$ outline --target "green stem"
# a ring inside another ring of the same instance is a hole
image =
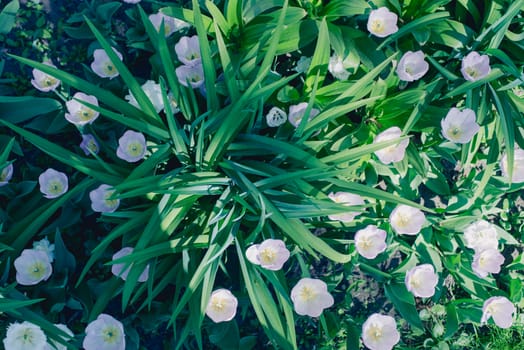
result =
[[[360,269],[364,271],[372,274],[378,277],[380,277],[380,280],[385,279],[385,280],[389,280],[393,277],[391,275],[376,268],[364,263],[359,263],[358,266]]]

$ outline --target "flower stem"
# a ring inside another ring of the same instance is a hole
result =
[[[376,268],[364,263],[359,263],[359,268],[364,271],[370,273],[375,276],[380,278],[380,280],[384,279],[389,281],[392,277],[391,275]]]

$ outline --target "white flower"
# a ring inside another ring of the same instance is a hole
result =
[[[157,113],[164,109],[164,105],[163,101],[161,88],[160,84],[155,83],[153,80],[147,80],[141,87],[145,94],[153,105]],[[133,94],[129,90],[129,94],[125,96],[125,99],[132,105],[140,109],[140,107],[136,99]]]
[[[54,260],[54,255],[55,245],[50,243],[47,237],[39,241],[33,242],[33,249],[35,250],[45,252],[48,257],[51,264]]]
[[[465,229],[464,233],[464,237],[465,243],[467,247],[473,249],[477,252],[489,249],[498,249],[498,236],[496,228],[490,223],[484,220],[480,220],[471,224]]]
[[[238,300],[229,290],[225,289],[218,289],[213,291],[210,297],[208,304],[206,308],[206,315],[211,318],[213,322],[218,323],[232,320],[235,317],[238,304]]]
[[[120,203],[120,199],[111,199],[115,191],[112,186],[106,184],[102,184],[96,189],[90,192],[89,195],[91,202],[91,207],[95,212],[110,213],[116,211]]]
[[[166,38],[176,31],[190,26],[190,24],[186,22],[173,17],[168,16],[160,12],[158,14],[150,14],[149,19],[157,31],[160,31],[160,27],[163,20],[164,22],[164,34]]]
[[[524,150],[514,146],[513,172],[511,181],[514,183],[520,183],[524,182]],[[508,179],[509,179],[508,166],[508,158],[507,153],[504,153],[501,159],[500,164],[502,175]]]
[[[76,99],[87,102],[87,103],[98,106],[98,101],[96,97],[91,95],[87,95],[81,92],[78,92],[73,95],[73,99],[66,102],[66,106],[68,110],[68,113],[65,113],[65,118],[71,123],[80,126],[93,123],[99,116],[99,112],[92,109],[80,102],[74,99]]]
[[[46,336],[40,327],[27,321],[20,323],[12,323],[7,327],[6,336],[3,340],[3,343],[6,350],[44,350],[46,345]]]
[[[111,316],[106,314],[100,314],[97,319],[88,324],[85,330],[86,335],[83,341],[83,346],[85,350],[125,350],[125,335],[122,323]]]
[[[343,80],[343,81],[348,79],[350,74],[346,69],[344,66],[343,62],[343,58],[335,54],[335,55],[331,56],[329,61],[328,68],[328,69],[332,76],[339,80]]]
[[[202,64],[198,64],[194,65],[183,65],[176,68],[175,72],[180,83],[187,87],[191,86],[193,89],[198,88],[204,84],[204,73]]]
[[[407,51],[401,58],[396,68],[396,72],[400,80],[410,82],[417,80],[421,78],[426,74],[429,69],[429,65],[424,59],[424,53],[420,50],[415,52]]]
[[[281,109],[277,107],[272,107],[271,109],[266,116],[266,121],[268,126],[271,127],[277,127],[285,123],[287,119],[287,114]]]
[[[0,172],[0,187],[1,187],[8,184],[8,183],[11,179],[13,174],[13,166],[11,162],[10,164],[3,168]]]
[[[385,164],[402,161],[405,155],[405,151],[409,143],[409,139],[401,140],[398,144],[391,145],[374,152],[381,162]],[[396,127],[391,127],[380,133],[374,139],[373,143],[378,143],[383,141],[387,141],[396,139],[400,137],[402,133],[400,128]]]
[[[66,174],[57,171],[51,168],[49,168],[39,176],[39,180],[40,190],[46,198],[51,199],[56,198],[64,194],[68,189],[68,179]]]
[[[462,111],[456,108],[451,108],[444,119],[441,120],[442,134],[446,139],[452,142],[463,144],[471,141],[474,135],[479,131],[480,127],[476,122],[476,116],[473,110],[466,108]]]
[[[61,344],[60,342],[53,340],[50,339],[49,341],[44,348],[44,350],[67,350],[66,346]],[[74,334],[66,325],[62,324],[55,324],[55,326],[67,334],[68,334],[69,337],[62,337],[63,340],[67,342],[68,341],[73,337],[74,337]]]
[[[30,83],[37,89],[43,92],[48,92],[56,89],[60,85],[61,81],[35,68],[32,70],[33,78]],[[56,66],[49,61],[42,62],[42,63],[51,67],[56,68]]]
[[[266,269],[275,271],[280,270],[285,262],[289,259],[290,253],[282,240],[274,239],[267,239],[260,244],[256,244],[249,247],[246,251],[246,256],[251,263],[258,265]]]
[[[119,146],[117,150],[117,155],[119,158],[131,163],[137,162],[144,158],[147,149],[145,137],[142,133],[128,130],[119,139]]]
[[[91,152],[94,154],[98,154],[100,147],[94,136],[91,134],[83,134],[82,137],[82,141],[80,144],[80,148],[85,152],[86,156],[91,154]]]
[[[463,58],[461,66],[461,72],[464,78],[469,81],[475,81],[480,79],[486,76],[490,73],[491,69],[489,63],[489,57],[486,55],[479,55],[477,52],[473,51]]]
[[[300,315],[306,315],[312,317],[319,317],[325,308],[331,307],[334,304],[334,300],[331,294],[327,291],[327,287],[326,283],[319,279],[303,278],[291,289],[291,299],[293,302],[296,313]]]
[[[15,259],[14,264],[16,271],[16,282],[22,285],[35,285],[42,281],[46,281],[52,275],[52,267],[47,254],[42,251],[31,249],[24,249],[19,257]]]
[[[185,36],[181,38],[175,46],[175,51],[180,62],[186,65],[197,65],[201,64],[201,56],[198,36],[194,36],[190,37]]]
[[[380,9],[372,10],[369,16],[367,24],[367,28],[370,33],[378,37],[382,38],[390,35],[398,31],[397,23],[398,17],[396,14],[391,12],[388,8],[384,7],[378,8]]]
[[[116,263],[118,264],[113,264],[111,270],[112,274],[124,280],[124,282],[127,278],[133,264],[123,263]],[[112,260],[114,261],[128,255],[132,253],[134,249],[131,247],[124,247],[112,256]],[[137,282],[144,282],[148,280],[149,274],[149,263],[144,269],[138,278]]]
[[[288,118],[289,122],[296,128],[299,126],[306,111],[308,104],[309,103],[303,102],[297,105],[293,105],[289,107],[289,111]],[[320,112],[319,110],[315,108],[311,108],[310,113],[308,119],[308,121],[312,120],[315,116],[319,114]]]
[[[103,78],[108,78],[112,79],[118,76],[119,73],[107,54],[103,49],[96,49],[93,53],[94,60],[91,65],[91,69],[99,76]],[[123,55],[116,50],[117,49],[112,48],[116,55],[122,60]]]
[[[310,66],[312,61],[312,57],[301,56],[297,62],[295,67],[294,70],[299,73],[303,73],[307,72]]]
[[[504,262],[504,256],[496,249],[487,249],[482,251],[477,251],[474,256],[472,264],[472,268],[476,275],[482,278],[487,277],[488,273],[499,273],[501,269],[501,266]]]
[[[338,192],[334,193],[329,193],[328,196],[332,201],[338,204],[342,204],[346,206],[356,206],[365,204],[364,200],[361,196],[346,192]],[[335,220],[345,222],[349,222],[353,220],[356,216],[360,215],[360,212],[350,211],[345,213],[328,215],[329,220]]]
[[[368,259],[373,259],[381,253],[386,250],[387,246],[386,241],[387,233],[383,230],[374,225],[369,225],[365,228],[357,231],[354,238],[357,252],[362,256]]]
[[[414,235],[418,234],[425,222],[425,217],[424,213],[420,210],[416,208],[410,206],[404,205],[398,205],[391,213],[389,218],[391,226],[395,232],[399,234]]]
[[[141,1],[142,0],[123,0],[124,2],[132,4],[135,4]]]
[[[414,296],[418,297],[422,297],[429,298],[435,294],[435,288],[438,283],[438,276],[431,264],[423,264],[414,267],[407,271],[405,277],[405,283],[407,290],[411,292]]]
[[[371,350],[390,350],[400,341],[400,335],[397,329],[396,323],[393,317],[376,313],[374,313],[367,318],[362,327],[362,337],[364,345]]]
[[[497,326],[503,328],[508,328],[512,326],[513,320],[513,314],[515,313],[516,309],[512,302],[505,297],[500,296],[496,296],[488,299],[484,302],[483,307],[483,312],[481,320],[481,323],[486,323],[491,316]]]

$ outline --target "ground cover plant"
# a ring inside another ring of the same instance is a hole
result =
[[[451,1],[341,0],[118,1],[90,0],[78,4],[15,0],[1,3],[0,24],[0,338],[5,349],[422,349],[524,349],[522,309],[524,148],[523,27],[524,0]]]

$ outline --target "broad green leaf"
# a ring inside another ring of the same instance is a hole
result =
[[[0,118],[6,121],[16,124],[25,122],[37,116],[52,112],[59,113],[62,109],[62,105],[57,100],[49,98],[44,98],[24,96],[0,96]]]
[[[0,34],[6,34],[10,32],[15,25],[16,17],[20,7],[19,0],[13,0],[4,7],[0,13]]]

